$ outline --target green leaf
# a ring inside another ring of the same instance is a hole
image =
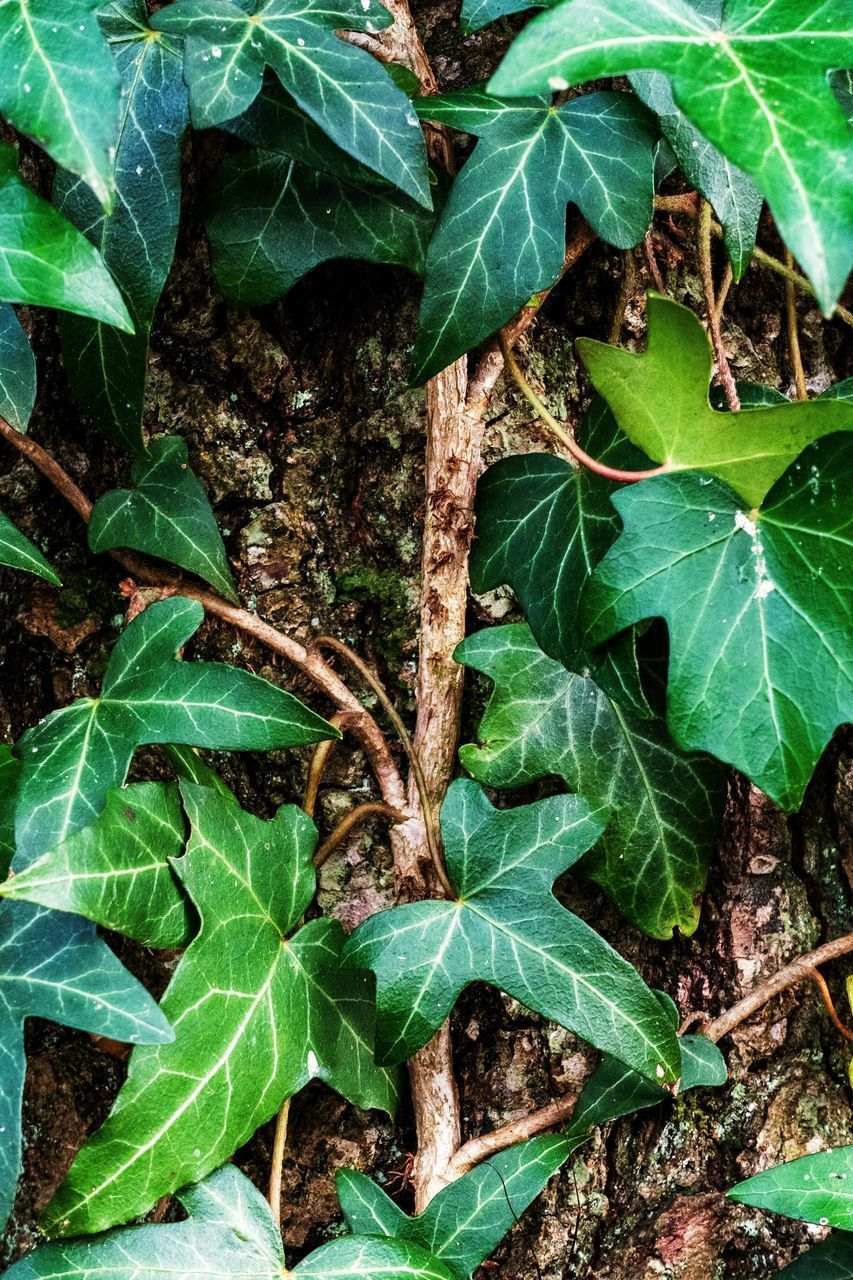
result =
[[[0,300],[55,308],[94,317],[131,333],[132,323],[120,293],[96,249],[64,218],[49,204],[36,195],[19,177],[16,149],[5,143],[0,143]],[[12,0],[8,7],[19,6]]]
[[[159,557],[198,575],[227,598],[235,602],[237,597],[221,535],[205,492],[188,464],[187,445],[181,437],[165,436],[152,441],[148,458],[136,460],[131,469],[132,489],[111,490],[95,502],[88,528],[89,545],[94,553],[124,547]]]
[[[347,945],[347,956],[377,975],[377,1058],[386,1062],[402,1061],[427,1042],[446,1018],[462,990],[473,981],[488,981],[536,1012],[610,1052],[649,1077],[675,1081],[681,1072],[677,1041],[658,1004],[635,970],[587,925],[558,904],[551,889],[554,880],[581,857],[602,831],[584,798],[563,795],[504,812],[494,809],[478,784],[461,778],[450,786],[441,814],[448,875],[459,897],[454,901],[419,902],[382,912],[361,923]]]
[[[468,35],[503,17],[535,8],[548,7],[557,0],[540,0],[540,4],[534,0],[463,0],[460,21],[463,32]]]
[[[0,1134],[0,1230],[11,1210],[21,1163],[21,1105],[25,1072],[24,1021],[34,1015],[122,1041],[160,1045],[174,1038],[168,1022],[141,984],[132,976],[86,922],[21,903],[0,904]]]
[[[572,669],[588,670],[600,687],[612,693],[620,704],[645,717],[650,711],[640,680],[633,632],[603,649],[588,654],[582,646],[578,588],[615,540],[620,527],[609,498],[617,486],[552,454],[523,454],[505,458],[488,469],[478,483],[476,505],[476,537],[472,549],[469,569],[473,591],[480,593],[508,584],[518,599],[540,648]],[[596,398],[582,423],[579,442],[594,457],[614,468],[637,470],[652,465],[624,438],[602,399]]]
[[[352,1233],[365,1235],[382,1235],[416,1244],[446,1265],[454,1275],[466,1280],[492,1252],[570,1154],[571,1146],[565,1137],[553,1134],[518,1144],[481,1163],[440,1191],[419,1216],[409,1218],[367,1175],[348,1170],[339,1170],[336,1180],[341,1207]]]
[[[0,744],[0,879],[6,878],[15,851],[14,818],[17,791],[20,774],[20,762],[14,754],[13,746],[7,744]]]
[[[0,564],[13,568],[24,570],[44,579],[58,587],[62,581],[35,545],[0,511]]]
[[[853,429],[853,405],[829,398],[781,404],[734,414],[713,410],[708,396],[713,359],[710,342],[699,320],[689,309],[652,293],[648,299],[648,349],[641,354],[581,337],[576,346],[596,388],[609,405],[621,429],[636,446],[672,472],[696,469],[710,473],[729,484],[751,508],[759,505],[782,474],[807,445],[828,433]]]
[[[20,132],[35,139],[61,165],[82,177],[105,207],[110,207],[113,189],[113,155],[119,118],[119,86],[116,72],[93,13],[98,0],[69,0],[34,6],[26,0],[7,0],[0,8],[0,113]]]
[[[676,926],[689,935],[699,923],[699,896],[704,887],[723,803],[724,772],[709,759],[680,753],[659,721],[639,718],[621,708],[588,677],[570,671],[541,652],[526,625],[514,625],[482,631],[464,641],[456,650],[456,659],[488,676],[496,685],[478,729],[479,745],[463,746],[459,754],[463,764],[480,782],[495,788],[519,788],[544,777],[559,776],[571,790],[586,796],[606,822],[603,836],[583,865],[584,871],[605,888],[627,918],[653,936],[668,939]]]
[[[764,198],[752,180],[711,144],[676,105],[669,80],[661,73],[634,72],[629,79],[640,100],[657,115],[664,136],[670,145],[686,180],[710,202],[722,226],[724,242],[736,281],[740,280],[749,263],[754,247]],[[711,0],[711,6],[705,5],[706,12],[713,6],[718,26],[722,10],[722,0]]]
[[[59,210],[94,243],[124,294],[136,332],[127,335],[108,323],[65,317],[60,322],[64,364],[77,400],[109,437],[135,453],[144,450],[141,425],[147,370],[148,344],[154,312],[173,259],[180,209],[180,149],[189,114],[179,43],[171,37],[152,36],[144,0],[107,0],[98,12],[122,84],[121,113],[115,161],[116,206],[109,217],[102,212],[88,187],[66,171],[58,174],[53,196]]]
[[[351,185],[329,175],[306,168],[272,152],[248,151],[228,158],[215,174],[206,208],[206,225],[217,283],[229,305],[254,306],[276,300],[319,263],[340,257],[405,266],[419,275],[424,269],[426,250],[434,220],[432,214],[388,187]]]
[[[283,806],[270,823],[242,811],[235,800],[186,782],[181,789],[191,830],[185,857],[172,864],[202,918],[201,930],[186,951],[162,1001],[163,1012],[177,1030],[169,1047],[137,1050],[132,1056],[128,1078],[107,1121],[82,1149],[44,1215],[44,1228],[53,1235],[96,1231],[144,1212],[161,1196],[202,1177],[223,1162],[309,1080],[319,1077],[356,1104],[393,1110],[396,1099],[395,1075],[374,1066],[371,1039],[372,1003],[364,976],[340,964],[344,933],[336,920],[315,919],[287,939],[313,897],[316,877],[311,859],[317,837],[312,821],[296,806]],[[110,926],[123,928],[123,911],[119,902]]]
[[[781,234],[809,276],[825,314],[830,314],[853,263],[853,135],[829,84],[827,73],[849,63],[852,34],[849,7],[802,0],[728,0],[721,28],[683,0],[566,0],[532,21],[517,39],[488,87],[496,94],[523,95],[638,71],[660,71],[670,78],[675,103],[704,136],[750,177],[766,197]]]
[[[552,108],[547,97],[516,101],[494,98],[476,86],[454,94],[429,97],[414,104],[423,118],[476,135],[481,139],[453,185],[428,252],[426,281],[413,360],[415,380],[424,381],[492,334],[538,291],[552,286],[562,269],[566,244],[566,205],[573,201],[600,236],[608,242],[626,248],[643,239],[651,221],[653,210],[654,131],[650,115],[625,93],[594,93]]]
[[[787,1280],[853,1280],[853,1235],[845,1233],[833,1235],[810,1249],[777,1275]]]
[[[356,1280],[456,1280],[452,1272],[422,1249],[407,1242],[349,1236],[331,1241],[311,1254],[294,1268],[291,1274],[298,1280],[334,1280],[351,1276]]]
[[[424,140],[408,98],[371,55],[334,35],[335,31],[379,31],[392,23],[391,14],[376,0],[304,0],[257,0],[242,7],[233,0],[179,0],[158,12],[152,20],[153,28],[185,35],[185,78],[189,86],[193,123],[197,128],[218,125],[242,113],[251,105],[261,89],[265,66],[271,67],[284,88],[337,145],[427,208],[431,207]]]
[[[681,748],[706,750],[742,771],[785,810],[797,810],[816,762],[836,727],[853,718],[853,648],[848,626],[853,566],[850,511],[846,498],[853,480],[853,441],[838,433],[810,446],[775,485],[761,511],[746,513],[737,494],[713,477],[695,473],[661,475],[620,491],[612,499],[626,527],[587,585],[583,607],[590,643],[599,642],[643,618],[664,617],[669,629],[668,724]]]
[[[31,346],[11,306],[2,303],[0,307],[0,414],[8,423],[21,432],[26,431],[36,397],[36,365]]]
[[[207,765],[196,749],[174,744],[167,744],[165,751],[176,777],[180,780],[188,781],[203,786],[211,787],[225,796],[234,795],[217,773]]]
[[[182,854],[185,841],[184,823],[176,785],[148,782],[109,791],[102,813],[91,823],[0,885],[0,894],[10,901],[28,901],[61,911],[82,915],[107,928],[119,927],[124,934],[151,947],[185,947],[192,934],[192,916],[169,862]]]
[[[123,782],[137,745],[172,742],[229,750],[265,750],[320,741],[340,734],[291,695],[247,671],[217,663],[183,663],[174,656],[201,624],[204,611],[199,603],[176,596],[152,604],[128,626],[113,649],[98,698],[83,698],[53,713],[23,735],[15,749],[23,763],[16,824],[19,857],[26,861],[52,848],[98,815],[111,788]]]
[[[803,1157],[772,1168],[738,1184],[727,1193],[730,1198],[746,1205],[764,1209],[806,1222],[849,1230],[853,1229],[853,1146],[845,1146]]]

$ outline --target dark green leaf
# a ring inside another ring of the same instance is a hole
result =
[[[726,1194],[738,1202],[807,1222],[849,1230],[853,1229],[853,1146],[845,1146],[803,1157],[769,1169],[736,1185]]]
[[[372,1003],[364,976],[341,965],[344,932],[335,920],[315,919],[287,939],[313,897],[315,877],[311,856],[317,839],[312,821],[295,806],[283,806],[270,823],[242,811],[235,799],[184,782],[181,789],[191,829],[186,856],[173,864],[202,919],[201,930],[184,954],[161,1004],[177,1033],[170,1046],[134,1052],[128,1078],[106,1123],[83,1148],[43,1217],[46,1230],[54,1235],[97,1231],[144,1212],[160,1197],[214,1170],[274,1114],[284,1100],[314,1078],[323,1079],[356,1104],[393,1110],[396,1099],[395,1075],[374,1066],[371,1041]],[[119,901],[110,926],[123,929],[124,911]]]
[[[383,1061],[402,1061],[427,1042],[446,1018],[461,991],[474,980],[488,981],[535,1011],[610,1052],[653,1079],[676,1080],[680,1073],[679,1045],[656,1000],[634,970],[600,936],[556,901],[551,888],[556,877],[576,862],[602,831],[583,798],[562,795],[504,812],[494,809],[478,784],[460,778],[450,786],[441,814],[448,873],[459,900],[419,902],[376,914],[359,926],[347,946],[347,956],[377,974],[377,1056]]]
[[[625,93],[592,93],[553,109],[547,97],[517,101],[493,98],[477,86],[451,95],[429,97],[415,104],[422,117],[476,135],[481,139],[453,185],[429,249],[419,331],[413,358],[415,379],[424,381],[493,333],[539,290],[552,286],[562,268],[566,244],[566,205],[573,201],[602,238],[623,248],[642,240],[653,216],[654,131],[650,115]]]
[[[812,444],[776,483],[761,511],[747,513],[736,493],[711,476],[694,473],[661,475],[620,491],[612,498],[626,528],[588,583],[583,608],[592,644],[646,617],[664,617],[669,629],[668,723],[682,749],[704,749],[740,769],[784,809],[797,810],[816,762],[835,728],[853,717],[853,646],[848,625],[853,587],[852,518],[847,498],[853,478],[853,441],[838,433]]]
[[[778,1277],[788,1280],[853,1280],[853,1235],[845,1232],[833,1235],[810,1249],[789,1266],[778,1273]]]
[[[16,821],[19,858],[25,863],[52,848],[99,814],[110,789],[123,782],[136,745],[177,742],[187,745],[236,750],[266,750],[338,737],[338,732],[291,695],[247,671],[217,663],[184,663],[174,657],[202,622],[203,607],[195,601],[174,597],[152,604],[129,625],[116,644],[107,667],[99,698],[83,698],[51,714],[22,737],[15,749],[23,763]]]
[[[402,265],[419,274],[423,271],[427,244],[433,224],[433,215],[388,187],[350,185],[269,152],[250,151],[226,159],[214,179],[206,213],[206,222],[216,278],[224,297],[231,305],[250,306],[274,301],[320,262],[341,257]]]
[[[722,27],[682,0],[566,0],[530,23],[515,42],[489,86],[494,93],[519,95],[565,88],[593,79],[642,71],[660,71],[670,78],[675,103],[704,136],[750,176],[767,199],[782,235],[810,277],[824,312],[830,314],[853,263],[853,134],[830,87],[827,73],[848,64],[853,33],[849,6],[800,0],[727,0]]]
[[[220,124],[248,110],[261,89],[265,66],[271,67],[286,90],[337,145],[429,209],[431,202],[423,137],[410,102],[373,56],[334,35],[340,30],[378,31],[391,24],[391,14],[376,0],[310,0],[264,0],[241,7],[232,0],[180,0],[159,11],[151,23],[156,29],[185,35],[185,77],[189,86],[193,123],[197,128]]]
[[[183,852],[186,833],[176,785],[148,782],[109,791],[103,811],[89,826],[84,827],[0,886],[0,892],[9,900],[28,901],[58,910],[78,914],[108,928],[119,927],[124,934],[152,947],[179,947],[187,945],[192,932],[192,916],[169,862]]]
[[[469,34],[502,17],[528,10],[532,8],[550,7],[548,0],[543,0],[539,3],[535,0],[463,0],[460,20],[463,32]]]
[[[582,868],[607,890],[626,917],[655,937],[668,938],[676,926],[689,935],[700,919],[698,896],[703,890],[722,806],[723,773],[711,760],[678,752],[660,721],[636,718],[605,695],[590,678],[572,672],[540,651],[527,626],[515,625],[483,631],[465,640],[456,650],[457,660],[487,675],[496,685],[478,729],[480,744],[462,747],[460,754],[464,766],[485,785],[513,789],[555,775],[598,807],[607,824],[602,838]]]
[[[12,745],[0,744],[0,878],[5,878],[15,852],[14,821],[16,797],[21,765],[14,753]]]
[[[292,1273],[295,1280],[343,1280],[346,1276],[356,1280],[457,1280],[444,1265],[417,1246],[407,1242],[350,1236],[334,1240],[318,1249],[295,1267]]]
[[[60,325],[64,363],[77,399],[107,435],[135,453],[144,449],[141,426],[150,330],[155,308],[172,263],[180,209],[180,148],[189,113],[179,43],[172,37],[152,36],[144,0],[107,0],[98,11],[122,83],[121,116],[115,160],[116,207],[107,217],[86,185],[65,171],[58,174],[53,198],[60,209],[96,246],[122,289],[136,331],[131,336],[105,323],[64,317]]]
[[[41,553],[29,539],[19,531],[11,521],[0,511],[0,565],[27,571],[56,585],[62,585],[59,577]]]
[[[98,0],[64,0],[34,5],[26,0],[8,0],[0,6],[0,112],[14,127],[43,146],[58,164],[81,176],[105,207],[110,207],[113,190],[113,156],[119,119],[119,80],[93,13]]]
[[[36,397],[36,370],[35,359],[28,340],[11,306],[3,303],[0,307],[0,415],[21,433],[26,430]]]
[[[134,488],[109,491],[95,503],[88,527],[89,546],[96,552],[125,547],[162,558],[198,575],[233,602],[237,598],[223,542],[206,494],[188,464],[187,446],[183,438],[165,436],[152,441],[148,458],[137,460],[130,470]]]
[[[20,178],[16,150],[6,143],[0,143],[0,300],[50,307],[96,318],[130,332],[132,323],[120,293],[95,248],[49,204],[36,195]]]

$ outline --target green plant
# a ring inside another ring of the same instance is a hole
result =
[[[735,386],[719,333],[726,288],[755,260],[834,311],[853,260],[853,145],[844,62],[853,59],[853,31],[842,7],[801,0],[561,0],[528,23],[490,83],[440,95],[406,4],[395,0],[397,45],[381,44],[393,15],[376,0],[298,7],[289,0],[175,0],[150,16],[143,0],[43,0],[38,18],[22,0],[0,5],[0,114],[22,137],[0,148],[0,435],[48,478],[87,523],[90,552],[110,554],[132,578],[133,610],[108,659],[98,696],[73,699],[0,749],[0,1219],[11,1211],[20,1164],[25,1018],[37,1016],[134,1044],[127,1079],[105,1123],[86,1141],[40,1220],[49,1242],[14,1265],[10,1278],[140,1274],[468,1279],[594,1127],[728,1079],[716,1042],[772,995],[853,949],[853,932],[823,946],[691,1036],[674,1005],[559,897],[569,868],[598,883],[631,926],[661,941],[696,931],[732,765],[787,813],[796,810],[833,731],[853,718],[851,641],[853,397],[849,383],[792,403],[769,387]],[[425,533],[417,720],[414,740],[372,669],[333,636],[307,647],[242,607],[222,535],[183,438],[143,429],[150,333],[178,242],[184,137],[220,128],[202,206],[216,283],[230,306],[270,304],[318,264],[342,256],[405,267],[425,279],[411,379],[429,382]],[[678,168],[693,189],[657,197],[661,211],[694,219],[710,339],[694,311],[652,292],[643,353],[581,337],[577,349],[598,394],[576,434],[551,414],[512,353],[550,291],[596,236],[620,251],[647,241],[659,185]],[[338,1171],[339,1199],[348,1230],[286,1271],[278,1224],[289,1099],[317,1078],[360,1107],[395,1111],[408,1058],[419,1126],[414,1218],[362,1174]],[[603,1053],[573,1108],[561,1099],[507,1128],[460,1143],[447,1020],[464,988],[484,981]],[[61,465],[26,434],[36,395],[36,361],[12,304],[56,308],[65,367],[77,399],[109,440],[133,454],[128,483],[90,501]],[[351,936],[316,908],[317,868],[368,812],[392,823],[401,900],[363,921]],[[758,1175],[732,1193],[739,1200],[849,1230],[848,1149]],[[194,749],[264,752],[314,746],[302,808],[286,803],[268,820],[247,811]],[[206,614],[265,644],[299,669],[333,710],[331,720],[242,666],[183,657]],[[472,510],[486,406],[504,367],[562,450],[504,458],[483,475]],[[356,809],[320,844],[312,813],[329,748],[346,733],[364,749],[381,796]],[[182,956],[159,1006],[96,932],[96,925]],[[471,514],[478,522],[469,580],[478,594],[509,586],[527,621],[464,635]],[[270,1206],[228,1161],[276,1113]],[[463,666],[484,674],[494,688],[453,781]],[[40,548],[0,514],[0,564],[62,585]],[[841,1234],[795,1263],[787,1275],[853,1275],[853,1252]],[[28,138],[58,163],[51,205],[20,174]],[[762,200],[810,279],[755,246]],[[532,6],[522,0],[465,0],[467,30]],[[138,747],[157,747],[171,780],[127,781]],[[380,703],[374,719],[322,653],[346,660]],[[125,1226],[176,1193],[188,1220]],[[710,253],[714,234],[728,250],[727,284],[716,293]],[[458,174],[447,128],[479,139]],[[569,794],[490,799],[552,779]],[[412,770],[406,784],[380,721],[393,725]],[[625,73],[632,83],[570,96],[573,86]],[[804,387],[794,312],[789,335],[793,373]],[[715,358],[727,405],[710,386]]]

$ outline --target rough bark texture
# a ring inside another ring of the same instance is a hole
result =
[[[266,617],[302,641],[327,630],[351,643],[379,671],[407,719],[414,725],[424,479],[424,397],[405,383],[419,290],[404,273],[336,263],[317,271],[278,304],[247,315],[228,312],[216,294],[192,203],[208,165],[204,142],[188,159],[189,195],[179,257],[154,333],[147,425],[186,435],[193,464],[209,489],[243,593]],[[849,1055],[810,986],[776,1000],[721,1044],[732,1072],[728,1088],[697,1093],[599,1132],[556,1179],[482,1274],[510,1280],[763,1280],[821,1232],[728,1203],[722,1190],[762,1167],[853,1138],[846,1072]],[[800,815],[787,823],[764,797],[733,781],[723,837],[696,936],[660,945],[630,931],[596,890],[575,877],[565,885],[566,899],[689,1013],[716,1014],[796,955],[853,927],[853,759],[848,741],[838,738],[819,769]],[[30,468],[3,449],[0,506],[50,554],[67,585],[57,594],[12,573],[0,576],[0,732],[11,740],[53,707],[95,689],[123,614],[114,564],[88,555],[82,527]],[[487,1131],[578,1087],[595,1058],[580,1042],[484,987],[467,991],[451,1023],[464,1138]],[[3,1258],[30,1244],[36,1218],[88,1133],[104,1119],[126,1064],[88,1036],[34,1021],[28,1026],[25,1175]],[[404,1167],[413,1147],[414,1120],[405,1105],[395,1124],[379,1113],[360,1113],[317,1084],[293,1101],[284,1180],[283,1229],[291,1260],[339,1229],[332,1175],[343,1164],[385,1177]],[[589,394],[571,348],[578,333],[607,338],[622,278],[621,256],[597,244],[561,283],[522,348],[523,363],[560,417],[578,413]],[[126,459],[86,428],[69,399],[49,317],[33,318],[42,389],[32,431],[93,496],[125,477]],[[722,331],[736,377],[793,386],[785,349],[783,287],[753,268],[728,302]],[[358,831],[322,870],[320,905],[350,927],[392,898],[393,872],[385,825]],[[513,24],[461,39],[454,9],[439,2],[415,11],[442,89],[480,79],[496,61]],[[262,814],[299,795],[307,759],[284,753],[220,761],[242,801]],[[812,394],[851,371],[849,334],[801,301],[799,308],[804,361]],[[511,389],[499,383],[487,417],[484,457],[551,446]],[[372,790],[364,759],[348,744],[332,754],[317,812],[323,833]],[[654,245],[671,294],[701,310],[701,285],[686,222],[659,219]],[[223,625],[204,625],[192,652],[246,663],[329,711],[304,682]],[[113,940],[124,959],[154,990],[161,991],[176,960]],[[648,272],[639,254],[636,290],[627,303],[621,340],[642,340]],[[236,1158],[263,1186],[273,1145],[269,1125]],[[501,594],[470,602],[468,628],[512,616],[512,601]],[[139,753],[134,776],[160,776],[163,761],[154,750]],[[468,689],[463,739],[471,735],[482,690]],[[827,975],[842,1010],[843,962]],[[449,536],[467,536],[447,511]]]

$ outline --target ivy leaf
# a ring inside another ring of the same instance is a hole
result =
[[[747,514],[738,495],[715,478],[697,473],[662,475],[617,492],[613,500],[626,528],[588,582],[582,607],[592,644],[646,617],[664,617],[669,629],[668,722],[675,741],[684,749],[703,749],[741,770],[785,810],[796,811],[821,752],[837,726],[853,718],[853,647],[845,625],[853,576],[851,518],[845,498],[853,477],[853,451],[846,435],[836,433],[810,446],[775,485],[761,510]]]
[[[461,778],[450,786],[441,815],[449,878],[459,896],[457,900],[420,902],[384,911],[363,922],[348,941],[346,954],[362,967],[373,969],[377,980],[377,1060],[401,1062],[428,1041],[447,1016],[461,991],[473,981],[487,981],[535,1011],[610,1052],[648,1077],[675,1081],[681,1072],[677,1041],[656,1000],[635,971],[593,930],[559,904],[550,890],[554,880],[581,857],[603,830],[584,798],[562,795],[504,812],[494,809],[478,784]]]
[[[683,175],[712,205],[722,226],[724,242],[736,281],[740,280],[749,263],[755,245],[763,198],[753,181],[707,140],[676,105],[669,79],[661,73],[636,72],[628,78],[641,101],[657,115],[664,136],[671,146]],[[719,25],[723,8],[722,0],[712,0],[702,8]]]
[[[147,369],[148,343],[154,312],[173,259],[180,209],[180,149],[189,114],[179,43],[170,37],[152,36],[144,0],[110,0],[97,11],[122,84],[121,115],[115,159],[116,206],[109,216],[100,209],[90,189],[66,171],[58,174],[53,196],[59,210],[94,243],[123,291],[136,332],[127,334],[107,323],[64,317],[60,323],[64,364],[77,400],[108,436],[134,453],[144,451],[141,424]]]
[[[849,1233],[834,1234],[810,1249],[794,1262],[777,1274],[787,1280],[853,1280],[853,1236]]]
[[[408,1217],[380,1187],[364,1174],[342,1169],[336,1177],[339,1200],[350,1230],[357,1235],[379,1235],[416,1244],[447,1266],[453,1275],[468,1280],[481,1263],[488,1257],[570,1154],[570,1144],[564,1136],[550,1135],[518,1144],[483,1162],[441,1190],[418,1217]]]
[[[805,1156],[770,1169],[738,1184],[727,1193],[731,1199],[750,1206],[765,1209],[802,1221],[849,1230],[853,1229],[853,1146],[846,1146]]]
[[[176,661],[175,655],[200,625],[204,612],[200,603],[174,596],[153,604],[130,623],[113,649],[98,698],[83,698],[53,713],[23,735],[15,750],[23,762],[16,821],[18,856],[25,862],[52,848],[99,814],[111,788],[123,782],[136,746],[175,741],[186,745],[237,750],[266,750],[338,737],[336,730],[292,696],[253,674],[224,664]]]
[[[517,39],[488,87],[496,94],[528,94],[636,71],[660,71],[670,78],[675,103],[710,142],[753,179],[768,201],[781,234],[810,277],[824,312],[830,314],[847,278],[853,254],[853,136],[826,75],[849,62],[851,31],[846,7],[801,0],[770,0],[757,8],[753,0],[727,0],[721,27],[683,0],[568,0],[533,20]]]
[[[16,429],[22,432],[26,431],[36,397],[36,365],[32,349],[12,307],[5,304],[0,304],[0,415]]]
[[[422,118],[476,135],[481,139],[453,185],[428,252],[426,281],[413,360],[415,380],[424,381],[499,329],[536,291],[552,286],[559,274],[566,253],[566,204],[575,203],[602,239],[625,248],[642,240],[652,219],[655,134],[649,114],[625,93],[592,93],[552,109],[549,97],[513,100],[492,97],[476,86],[455,94],[434,96],[414,103]]]
[[[131,469],[132,489],[112,490],[100,497],[93,508],[88,528],[89,546],[95,553],[123,547],[157,556],[196,574],[233,602],[237,598],[222,538],[205,492],[188,464],[187,445],[181,437],[165,436],[152,441],[148,457],[134,462]]]
[[[470,34],[495,21],[502,17],[525,11],[532,8],[549,7],[557,0],[543,0],[539,3],[534,0],[463,0],[460,18],[461,28],[465,34]]]
[[[148,782],[115,788],[107,794],[104,809],[94,821],[0,885],[0,892],[7,900],[32,902],[46,907],[83,916],[109,929],[119,926],[125,935],[151,947],[183,947],[192,935],[192,914],[175,878],[169,861],[182,853],[185,841],[184,823],[176,785]]]
[[[6,877],[15,851],[14,826],[15,803],[20,774],[20,762],[14,754],[13,747],[9,744],[0,744],[0,881]]]
[[[197,128],[218,125],[246,111],[261,90],[264,68],[268,65],[301,108],[344,150],[427,208],[431,207],[424,140],[408,98],[371,55],[336,36],[335,31],[378,31],[392,24],[391,14],[376,0],[305,0],[258,0],[243,7],[231,0],[177,0],[151,19],[154,29],[185,35],[185,78],[189,86],[193,123]]]
[[[5,1223],[12,1206],[20,1168],[21,1136],[20,1114],[25,1072],[24,1020],[35,1015],[122,1041],[160,1045],[173,1039],[172,1029],[154,1001],[86,922],[20,903],[0,905],[0,1134],[0,1229]]]
[[[260,305],[277,299],[320,262],[338,258],[350,258],[405,266],[417,274],[423,273],[427,244],[433,227],[433,215],[387,186],[355,186],[267,151],[249,151],[228,158],[216,173],[206,211],[206,225],[217,282],[228,304],[245,307]]]
[[[484,786],[516,789],[548,776],[561,777],[569,788],[587,797],[606,821],[603,836],[583,865],[584,871],[610,894],[623,914],[633,923],[656,938],[668,939],[677,926],[685,935],[695,931],[723,801],[724,773],[712,760],[680,753],[659,721],[636,718],[603,693],[591,678],[572,672],[540,652],[527,625],[513,625],[482,631],[466,639],[456,650],[456,660],[487,675],[496,685],[478,729],[479,745],[465,745],[459,753],[463,764]]]
[[[38,549],[4,514],[0,511],[0,564],[13,568],[24,570],[44,579],[58,587],[62,581]]]
[[[101,319],[128,332],[132,332],[132,323],[120,293],[95,248],[47,202],[38,197],[19,175],[16,149],[5,143],[0,144],[0,300],[56,308]],[[18,8],[18,3],[9,3],[9,8]]]
[[[93,13],[97,0],[68,0],[34,8],[27,0],[7,0],[0,8],[0,113],[20,132],[35,139],[61,165],[82,177],[106,209],[110,207],[113,189],[113,153],[119,117],[119,86],[116,72]]]
[[[651,293],[648,299],[648,350],[640,354],[582,337],[576,345],[595,387],[608,403],[620,427],[638,448],[673,472],[698,469],[724,480],[752,507],[758,506],[782,474],[807,445],[828,433],[853,429],[853,405],[833,398],[783,403],[733,414],[712,409],[708,391],[713,359],[710,343],[699,319],[687,308]]]
[[[620,527],[609,498],[617,486],[552,454],[523,454],[504,458],[487,470],[478,483],[476,505],[476,536],[470,559],[471,588],[479,594],[508,584],[516,595],[540,648],[571,669],[588,669],[599,686],[642,717],[650,713],[640,680],[633,633],[620,638],[614,645],[592,653],[584,651],[578,614],[579,600],[578,583],[585,579],[615,540]],[[650,465],[647,458],[624,438],[602,399],[596,398],[583,420],[579,440],[590,455],[615,468],[637,470]]]
[[[396,1099],[395,1074],[374,1066],[371,1039],[372,1003],[364,976],[341,965],[344,934],[337,921],[316,918],[287,940],[312,899],[316,879],[311,858],[317,837],[312,821],[296,806],[283,806],[269,823],[243,811],[234,799],[185,782],[180,786],[191,830],[185,857],[172,864],[202,918],[201,930],[184,954],[161,1004],[177,1034],[172,1045],[137,1051],[132,1057],[128,1078],[107,1121],[82,1149],[44,1215],[44,1228],[53,1235],[96,1231],[145,1212],[160,1196],[201,1178],[224,1161],[277,1111],[282,1102],[315,1077],[324,1080],[357,1105],[393,1110]],[[120,902],[110,926],[124,928]]]

